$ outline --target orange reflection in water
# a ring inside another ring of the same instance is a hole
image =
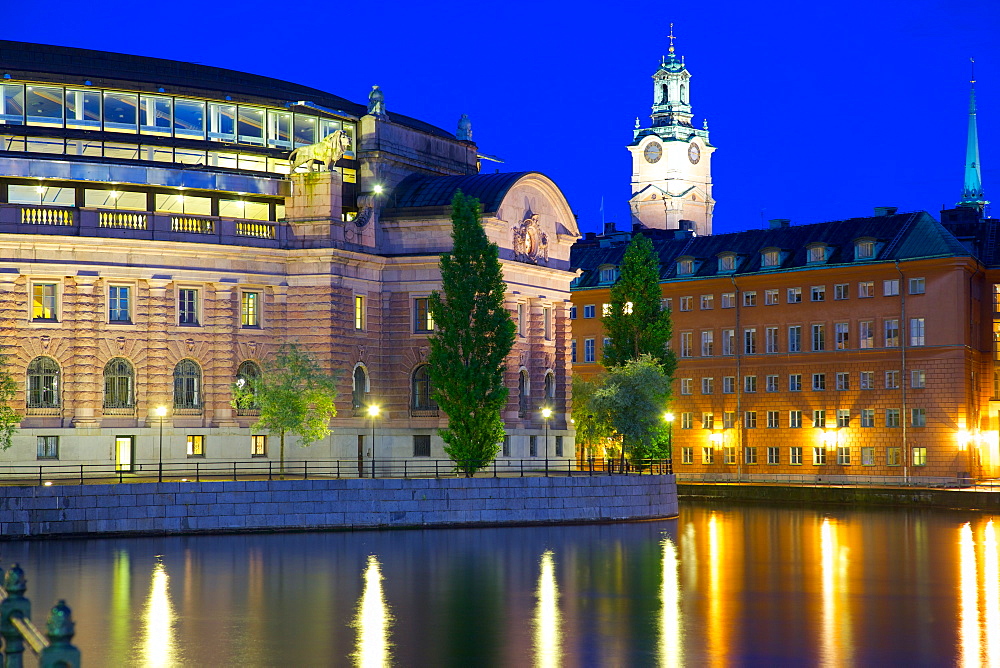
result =
[[[562,665],[561,628],[560,629],[561,617],[559,607],[559,591],[555,576],[554,556],[552,550],[547,550],[541,555],[539,576],[536,592],[537,600],[534,625],[535,666],[547,668],[555,668]]]
[[[989,520],[980,532],[980,541],[976,540],[976,532],[969,521],[960,528],[959,546],[960,556],[959,666],[988,666],[992,668],[1000,666],[1000,554],[993,520]]]
[[[853,654],[850,609],[849,610],[848,569],[849,565],[848,548],[841,544],[838,524],[825,517],[820,527],[821,543],[822,620],[820,638],[820,654],[823,664],[834,666],[844,666],[853,664]]]
[[[679,566],[676,546],[668,537],[661,542],[662,554],[661,611],[658,665],[665,668],[683,665],[683,626],[681,621]]]
[[[162,666],[167,667],[176,665],[176,640],[174,630],[175,617],[169,594],[169,577],[162,562],[158,559],[153,569],[149,595],[147,599],[144,617],[144,639],[142,649],[143,665],[151,667]]]
[[[376,556],[370,554],[364,574],[364,584],[353,625],[357,631],[356,651],[352,656],[355,665],[364,668],[387,666],[392,664],[390,633],[392,614],[383,594],[381,566]]]
[[[722,528],[717,513],[712,512],[708,522],[708,566],[709,570],[708,607],[709,646],[711,649],[710,664],[714,666],[725,666],[729,664],[729,650],[730,646],[729,629],[729,620],[723,617],[727,612],[727,602],[733,598],[733,592],[726,591],[722,582],[727,560],[723,558],[725,554]]]

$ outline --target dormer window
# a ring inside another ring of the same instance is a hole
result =
[[[677,276],[688,276],[694,274],[694,260],[690,258],[685,258],[683,259],[678,259],[676,265]]]
[[[855,241],[855,260],[861,260],[872,259],[875,257],[876,249],[876,243],[874,239],[864,238]]]
[[[614,283],[618,279],[619,273],[617,267],[610,265],[606,265],[599,268],[599,282],[602,284]]]
[[[726,253],[718,255],[718,273],[731,273],[736,270],[737,260],[736,255],[732,253]]]
[[[808,259],[808,263],[821,263],[826,262],[828,255],[828,245],[821,243],[812,244],[807,247]]]
[[[780,266],[781,260],[781,253],[780,249],[772,248],[761,250],[761,268],[774,268]]]

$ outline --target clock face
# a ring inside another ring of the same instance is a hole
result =
[[[688,150],[688,156],[691,163],[696,164],[700,161],[700,149],[699,145],[695,143],[691,143]]]
[[[662,155],[662,147],[659,142],[654,141],[647,145],[644,151],[644,157],[647,162],[652,164],[658,162]]]

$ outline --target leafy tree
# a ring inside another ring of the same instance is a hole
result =
[[[9,370],[9,356],[0,350],[0,450],[7,450],[13,445],[13,435],[17,432],[22,418],[9,404],[15,397],[17,390],[17,384]]]
[[[504,435],[501,413],[508,400],[508,390],[504,383],[505,361],[514,344],[515,326],[504,304],[505,284],[496,244],[489,242],[482,225],[480,202],[457,191],[452,201],[453,250],[440,258],[442,290],[431,295],[429,305],[436,329],[430,340],[429,369],[435,401],[448,417],[448,427],[439,432],[445,442],[445,451],[455,463],[456,468],[470,477],[495,459]]]
[[[626,251],[621,265],[619,278],[610,291],[610,310],[602,319],[604,330],[610,341],[604,348],[602,363],[605,367],[619,366],[644,354],[651,355],[670,379],[676,366],[675,354],[666,347],[672,332],[670,312],[661,308],[661,293],[659,285],[659,259],[650,240],[642,234],[635,234]]]
[[[277,432],[280,436],[280,473],[284,473],[285,434],[289,432],[299,437],[301,445],[306,446],[330,434],[329,421],[336,415],[335,400],[337,395],[335,375],[325,374],[313,356],[295,344],[284,344],[265,365],[259,378],[240,378],[232,387],[233,399],[231,403],[235,408],[254,408],[260,411],[258,420],[253,426],[254,430]]]
[[[671,381],[660,365],[651,354],[642,354],[636,359],[627,361],[622,365],[609,368],[603,379],[602,385],[594,393],[590,402],[597,412],[623,439],[623,456],[628,455],[633,461],[651,458],[666,458],[670,456],[668,444],[668,427],[664,419],[664,414],[671,395]]]
[[[583,443],[588,457],[593,454],[595,443],[601,442],[613,437],[616,433],[609,420],[609,416],[598,410],[593,401],[596,394],[604,384],[604,374],[588,379],[578,375],[573,376],[572,383],[572,416],[575,427],[577,440]]]

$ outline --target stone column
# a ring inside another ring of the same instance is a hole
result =
[[[342,220],[342,179],[339,172],[306,172],[291,174],[291,196],[286,199],[286,218],[288,225],[289,241],[293,247],[306,248],[320,248],[336,246],[342,246],[344,242],[344,226]]]

